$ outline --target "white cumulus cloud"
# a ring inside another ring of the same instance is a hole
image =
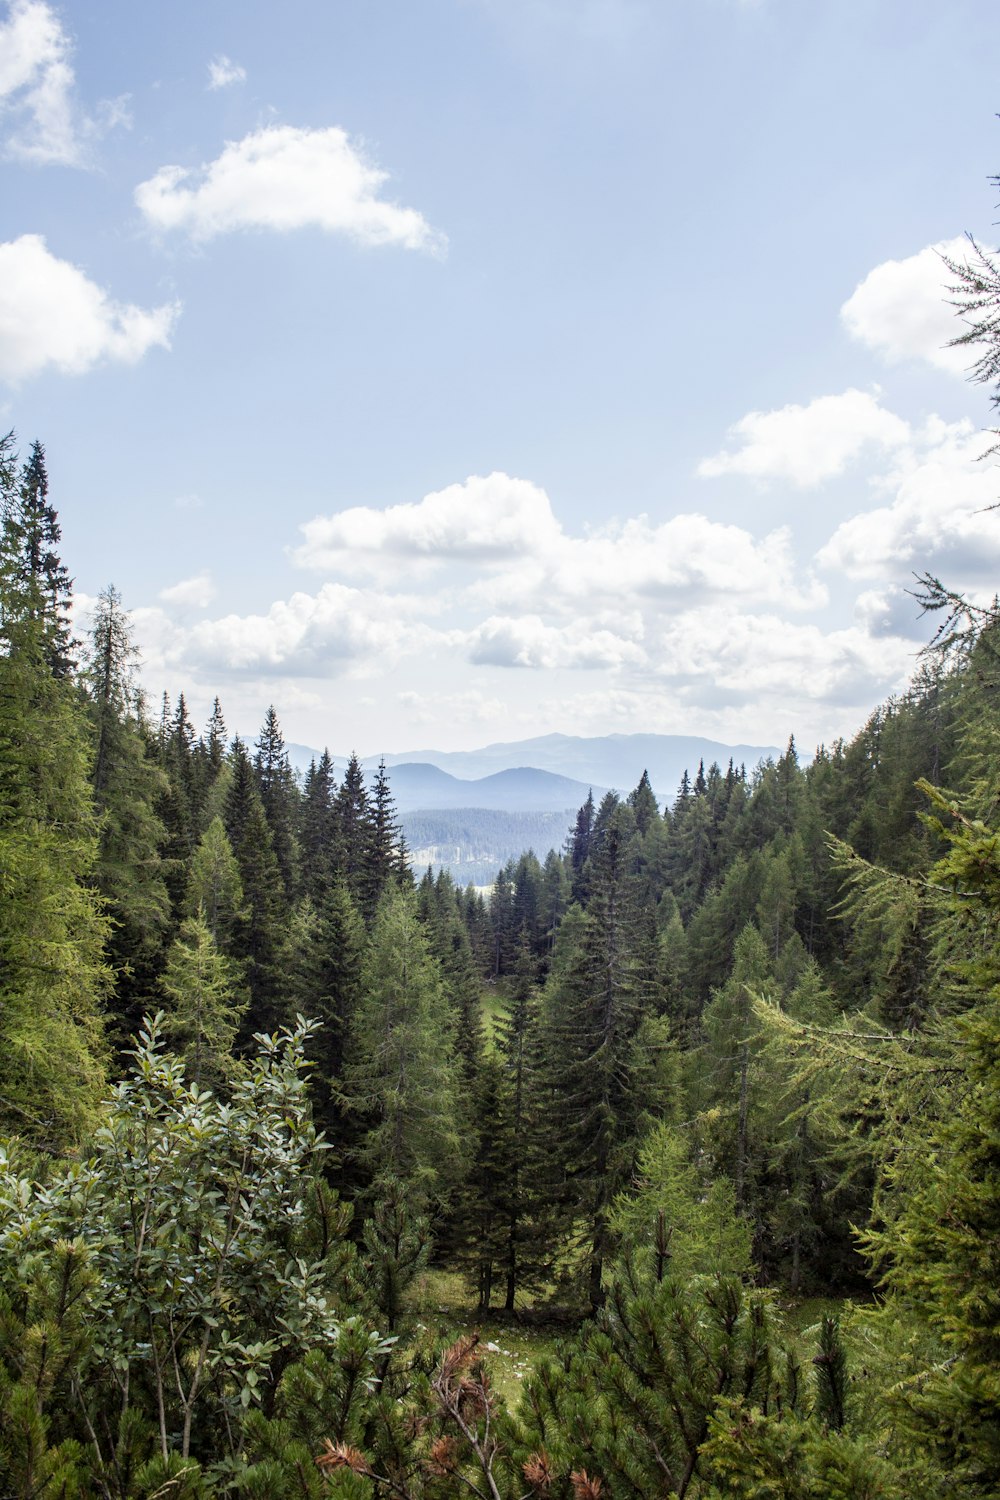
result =
[[[792,404],[767,412],[752,411],[738,421],[727,434],[734,446],[700,462],[696,472],[704,478],[735,474],[759,480],[786,480],[803,489],[837,476],[868,447],[892,451],[910,440],[909,424],[880,405],[877,395],[851,388],[838,395],[817,398],[805,406]]]
[[[293,230],[312,226],[345,235],[364,245],[396,244],[410,249],[441,251],[446,243],[418,211],[390,202],[380,196],[389,175],[366,159],[341,128],[312,129],[273,124],[226,144],[220,156],[196,173],[177,165],[167,165],[135,189],[135,202],[151,226],[163,230],[183,230],[201,242],[223,233],[247,229]]]
[[[641,644],[609,629],[595,628],[594,621],[582,619],[560,626],[551,626],[532,614],[513,617],[490,617],[472,631],[467,642],[470,661],[483,665],[549,670],[558,668],[589,669],[617,668],[627,664],[640,665],[646,658]]]
[[[741,527],[711,521],[701,514],[681,513],[656,526],[644,514],[613,524],[597,532],[575,537],[560,531],[548,546],[475,587],[492,602],[517,601],[523,608],[577,608],[584,602],[633,600],[639,608],[677,609],[703,598],[781,602],[786,608],[799,609],[825,602],[825,588],[810,577],[800,579],[792,551],[790,530],[782,527],[759,540]]]
[[[487,477],[475,476],[427,495],[420,502],[400,504],[381,510],[370,507],[351,507],[327,517],[317,517],[301,526],[306,541],[293,553],[293,560],[302,567],[326,571],[382,571],[387,561],[393,567],[402,559],[433,564],[457,559],[487,563],[530,555],[553,546],[560,532],[546,492],[532,483],[495,472]]]
[[[912,572],[943,572],[952,586],[980,585],[996,579],[1000,564],[1000,512],[991,509],[1000,497],[1000,483],[996,467],[979,462],[984,439],[968,422],[930,425],[927,430],[929,445],[910,455],[893,481],[891,502],[860,513],[841,523],[816,557],[821,566],[840,570],[855,579],[904,579]]]
[[[415,617],[420,608],[404,596],[387,597],[331,583],[323,586],[315,596],[299,592],[287,599],[274,602],[264,614],[235,615],[197,622],[175,639],[175,652],[197,668],[241,672],[268,672],[316,677],[363,674],[376,664],[380,669],[408,654],[423,651],[443,640],[441,634]]]
[[[962,237],[937,243],[903,259],[883,262],[868,274],[840,309],[841,320],[849,333],[891,363],[920,358],[947,372],[964,376],[972,360],[968,350],[946,347],[963,330],[954,306],[948,302],[955,279],[942,258],[965,263],[971,248],[968,240]]]
[[[245,81],[247,76],[245,68],[231,59],[225,54],[221,54],[208,63],[209,80],[208,89],[213,90],[220,90]]]
[[[6,21],[0,23],[0,120],[7,126],[3,146],[6,156],[38,164],[85,165],[88,143],[113,127],[130,123],[126,97],[100,102],[94,118],[82,113],[75,98],[75,76],[71,61],[72,45],[55,10],[43,0],[9,0]]]
[[[166,604],[184,609],[204,609],[211,603],[216,594],[215,587],[208,572],[203,571],[197,575],[179,582],[160,591],[159,598]]]
[[[813,623],[791,622],[774,613],[722,616],[716,611],[700,610],[668,624],[658,647],[659,676],[681,700],[708,706],[771,708],[770,719],[776,720],[779,705],[792,725],[803,716],[802,704],[858,705],[859,716],[874,701],[902,684],[914,667],[915,651],[913,641],[873,636],[862,624],[826,631]]]
[[[135,363],[153,346],[169,347],[170,335],[180,310],[177,302],[149,309],[115,301],[76,266],[51,254],[42,236],[30,234],[0,245],[0,378],[12,384],[50,367],[69,374],[81,374],[104,360]]]
[[[415,575],[448,565],[465,565],[472,577],[467,590],[479,601],[506,608],[515,602],[523,612],[579,611],[580,605],[636,600],[644,607],[678,607],[700,597],[778,601],[794,609],[825,603],[825,589],[812,578],[798,578],[788,528],[781,528],[758,540],[740,527],[713,522],[699,514],[681,514],[657,525],[640,515],[579,536],[564,531],[543,488],[498,471],[488,476],[474,476],[413,502],[385,508],[353,507],[311,520],[300,527],[306,540],[291,554],[298,566],[335,573],[392,576],[403,563]]]

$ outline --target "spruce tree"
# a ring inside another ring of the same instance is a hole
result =
[[[298,811],[298,791],[274,705],[268,708],[256,747],[254,762],[260,798],[270,831],[273,849],[280,870],[286,898],[290,899],[297,887],[298,854],[295,841],[295,827]]]
[[[337,1155],[337,1171],[343,1175],[345,1154],[356,1144],[355,1121],[345,1119],[343,1100],[345,1057],[348,1036],[361,999],[361,969],[366,940],[365,925],[343,879],[337,878],[321,893],[316,904],[306,896],[296,907],[291,924],[286,992],[289,1008],[320,1023],[311,1048],[313,1109],[318,1125],[325,1131]]]
[[[408,877],[408,869],[401,851],[401,831],[398,823],[395,804],[385,763],[382,758],[370,789],[368,803],[369,835],[364,886],[363,912],[370,921],[382,895],[391,882],[399,882]]]
[[[257,787],[256,774],[241,740],[235,739],[231,753],[232,778],[226,803],[226,831],[238,866],[243,895],[243,911],[235,926],[233,954],[244,963],[250,999],[240,1040],[244,1047],[257,1031],[271,1032],[288,1019],[282,961],[288,907],[270,830]]]
[[[48,502],[48,481],[44,450],[36,440],[16,479],[12,432],[0,441],[0,467],[2,471],[3,529],[0,544],[0,564],[4,577],[4,606],[35,621],[41,632],[46,663],[54,677],[69,679],[75,667],[74,653],[78,643],[72,639],[70,624],[72,589],[70,577],[57,549],[62,536],[56,511]]]
[[[522,943],[509,995],[496,1023],[495,1044],[501,1067],[501,1090],[494,1130],[506,1153],[498,1198],[501,1222],[493,1227],[492,1244],[500,1243],[495,1255],[504,1281],[504,1311],[514,1313],[518,1291],[536,1290],[550,1278],[558,1230],[552,1199],[557,1196],[561,1164],[556,1158],[560,1142],[553,1140],[546,1116],[546,1080],[542,1054],[540,999],[536,981],[536,966],[526,942]]]
[[[370,869],[371,829],[368,794],[365,787],[362,767],[356,755],[352,753],[345,771],[344,778],[335,798],[338,854],[338,872],[343,875],[352,894],[364,911]],[[369,920],[374,915],[374,911],[368,911]]]
[[[587,867],[590,897],[585,915],[575,922],[563,921],[545,997],[545,1054],[554,1096],[554,1128],[565,1143],[569,1197],[587,1239],[587,1291],[592,1308],[603,1301],[603,1268],[611,1243],[608,1219],[610,1201],[630,1172],[636,1144],[637,1108],[630,1086],[630,1051],[648,994],[648,968],[641,962],[639,885],[635,873],[638,840],[632,811],[609,792],[595,820],[592,850]]]
[[[299,842],[301,851],[302,883],[305,892],[315,903],[342,864],[341,858],[338,821],[335,805],[336,788],[333,771],[333,763],[328,752],[324,750],[320,760],[312,763],[306,776],[300,806]]]
[[[101,1012],[110,977],[103,958],[108,926],[93,881],[98,852],[98,828],[88,777],[88,725],[75,687],[64,673],[66,637],[59,593],[45,580],[61,577],[59,557],[46,551],[44,568],[26,567],[21,502],[10,440],[0,444],[0,477],[5,522],[0,544],[0,875],[4,898],[0,906],[0,1115],[4,1129],[55,1148],[78,1136],[91,1122],[103,1080],[105,1051]],[[46,547],[58,537],[53,511]]]

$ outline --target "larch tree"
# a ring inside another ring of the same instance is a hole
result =
[[[379,904],[362,970],[362,994],[350,1027],[344,1091],[350,1108],[358,1114],[366,1130],[358,1154],[370,1181],[392,1178],[407,1184],[416,1206],[445,1201],[463,1178],[464,1149],[456,1124],[457,1068],[454,1047],[454,1026],[440,974],[417,916],[414,894],[390,888]]]
[[[235,1070],[232,1051],[247,997],[241,993],[239,966],[218,950],[206,920],[204,911],[200,906],[195,915],[186,919],[169,950],[161,985],[167,1004],[162,1030],[185,1060],[187,1074],[198,1090],[208,1087],[217,1088],[231,1078]]]
[[[94,610],[83,676],[92,728],[93,746],[92,783],[95,807],[101,819],[99,848],[95,877],[112,921],[109,955],[115,971],[115,1009],[123,1032],[130,1035],[154,992],[164,935],[170,919],[170,903],[161,854],[167,832],[156,810],[166,788],[166,774],[148,757],[141,702],[134,673],[139,654],[133,640],[130,621],[117,590],[111,585],[101,592]]]

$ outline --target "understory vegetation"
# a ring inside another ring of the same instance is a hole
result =
[[[181,696],[151,716],[137,687],[130,621],[115,588],[100,596],[87,642],[72,639],[69,582],[40,445],[18,460],[11,436],[0,448],[0,1495],[34,1500],[208,1496],[632,1500],[636,1497],[988,1497],[1000,1492],[1000,617],[927,577],[918,592],[941,625],[907,693],[877,708],[853,740],[751,766],[697,766],[662,812],[644,775],[631,793],[584,804],[564,851],[510,860],[488,896],[409,869],[385,769],[367,786],[356,759],[337,769],[326,754],[297,782],[272,707],[253,746],[229,737],[219,702],[199,734]],[[973,311],[996,304],[997,273],[985,256],[967,289]],[[992,322],[974,334],[996,349]]]

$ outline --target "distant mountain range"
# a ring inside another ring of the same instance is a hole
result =
[[[390,767],[390,783],[399,812],[438,809],[482,809],[527,812],[561,812],[569,808],[576,809],[584,802],[591,788],[588,784],[551,771],[522,766],[471,779],[459,777],[431,763],[403,761]],[[594,787],[595,798],[602,797],[606,789]],[[373,768],[367,760],[364,768],[368,774]]]
[[[652,734],[613,734],[596,738],[552,734],[527,740],[493,743],[473,751],[426,750],[384,754],[398,805],[415,808],[475,806],[539,811],[579,805],[592,787],[596,798],[608,787],[625,794],[636,785],[645,769],[661,802],[672,801],[685,769],[694,777],[700,760],[708,767],[715,760],[724,770],[730,760],[751,770],[760,760],[783,753],[775,746],[728,745],[701,737]],[[302,772],[320,752],[304,745],[287,746],[293,765]],[[546,773],[565,782],[569,802],[560,802],[555,782],[546,782],[528,773]],[[373,772],[382,757],[376,754],[361,758],[366,774]],[[518,772],[521,780],[493,781],[502,772]],[[334,755],[334,765],[342,771],[348,756]],[[433,781],[432,768],[447,774],[448,780]],[[404,778],[414,793],[404,792]]]
[[[753,767],[761,760],[781,754],[775,746],[728,745],[698,737],[643,734],[580,737],[552,734],[522,741],[493,743],[475,751],[387,753],[384,758],[414,869],[447,868],[459,884],[489,885],[501,866],[530,847],[542,861],[550,848],[561,849],[577,812],[591,790],[597,803],[609,788],[626,795],[646,770],[661,804],[672,802],[685,768],[693,779],[700,763]],[[293,766],[303,774],[320,751],[291,743],[287,748]],[[383,756],[363,756],[362,765],[369,781]],[[349,756],[334,755],[335,772],[341,775]]]

